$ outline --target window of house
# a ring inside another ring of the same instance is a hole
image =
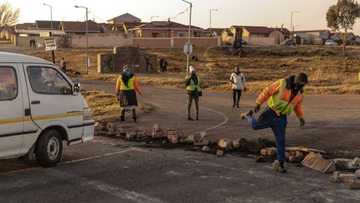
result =
[[[11,100],[15,99],[17,97],[18,93],[17,75],[16,74],[15,69],[11,67],[8,67],[0,66],[0,101]]]
[[[187,36],[187,33],[185,32],[178,32],[177,35],[177,37],[183,37]]]
[[[27,70],[30,83],[31,86],[34,92],[41,94],[61,95],[65,95],[72,94],[72,88],[70,84],[64,77],[61,73],[54,68],[50,67],[30,66]]]
[[[152,35],[153,38],[155,38],[159,37],[159,33],[155,32],[153,32]]]

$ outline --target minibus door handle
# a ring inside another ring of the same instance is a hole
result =
[[[34,101],[31,101],[31,104],[34,105],[40,104],[40,101],[38,100]]]

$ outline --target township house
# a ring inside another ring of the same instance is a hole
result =
[[[44,40],[50,36],[56,39],[59,45],[63,45],[65,43],[66,35],[85,35],[86,31],[86,22],[68,21],[47,21],[39,20],[34,23],[28,23],[18,24],[13,27],[5,28],[2,32],[2,38],[8,40],[13,44],[17,46],[26,47],[39,47],[43,46]],[[93,21],[88,21],[88,33],[101,33],[103,28],[99,25]]]
[[[188,32],[189,26],[174,22],[170,21],[155,21],[137,26],[129,30],[133,33],[134,38],[135,37],[140,38],[161,38],[182,37],[186,37],[188,36]],[[192,37],[199,37],[203,35],[204,31],[205,30],[199,27],[193,26],[191,28],[192,32],[192,34],[191,32]]]
[[[86,23],[75,21],[49,21],[39,20],[34,23],[28,23],[18,24],[12,27],[8,27],[1,29],[0,38],[7,40],[16,46],[36,48],[44,47],[44,40],[50,37],[56,39],[58,47],[86,48],[87,40],[90,48],[106,48],[134,46],[144,48],[182,48],[187,41],[188,31],[188,26],[180,23],[170,21],[164,21],[142,22],[141,19],[128,13],[110,19],[105,23],[99,23],[92,21],[88,21],[88,34],[86,37]],[[221,42],[219,37],[209,37],[204,29],[192,25],[192,41],[194,46],[205,47],[219,46]]]
[[[263,26],[231,26],[230,28],[223,31],[222,36],[222,40],[225,44],[232,45],[237,45],[242,42],[250,45],[259,46],[271,46],[280,44],[283,41],[290,38],[290,31],[285,28],[271,28]]]
[[[294,34],[296,41],[297,44],[310,45],[323,45],[327,39],[328,40],[331,36],[331,32],[328,30],[305,30],[301,31],[295,31]]]

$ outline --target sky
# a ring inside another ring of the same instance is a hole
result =
[[[290,29],[290,12],[297,11],[294,15],[294,24],[296,30],[318,29],[326,29],[326,13],[329,6],[336,3],[338,0],[192,0],[193,4],[193,24],[205,28],[209,27],[209,9],[218,9],[218,11],[214,11],[212,15],[212,27],[224,28],[233,25],[251,25],[275,27],[279,27],[284,26]],[[170,17],[174,21],[187,24],[189,14],[187,10],[188,5],[180,0],[102,0],[100,1],[94,0],[0,0],[0,2],[7,2],[12,3],[13,7],[20,8],[21,12],[20,22],[33,22],[36,20],[46,20],[50,19],[50,9],[42,4],[47,3],[53,5],[53,20],[73,20],[80,21],[84,20],[85,12],[84,10],[74,8],[75,5],[87,6],[90,11],[89,18],[99,22],[103,22],[114,17],[122,14],[128,12],[140,18],[145,22],[150,21],[152,16],[158,16],[151,19],[156,20],[166,20]],[[357,22],[354,28],[354,32],[360,33],[360,26]],[[185,13],[178,15],[180,13],[185,11]]]

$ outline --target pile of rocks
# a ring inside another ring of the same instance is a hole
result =
[[[232,140],[224,138],[216,141],[210,140],[206,133],[204,132],[188,135],[186,136],[182,131],[175,129],[170,129],[164,130],[156,123],[151,130],[144,130],[139,128],[135,130],[131,128],[127,128],[122,124],[117,125],[117,124],[111,122],[107,123],[96,123],[96,135],[119,137],[128,141],[164,144],[176,146],[191,146],[203,152],[215,154],[220,157],[228,153],[236,152],[250,154],[256,154],[256,162],[269,162],[276,159],[276,153],[275,142],[260,138],[254,141],[250,141],[244,138]],[[286,147],[286,157],[288,162],[296,164],[327,174],[333,174],[329,181],[336,183],[343,183],[349,186],[350,189],[360,189],[360,158],[350,159],[326,159],[326,152],[321,150],[304,147]]]

